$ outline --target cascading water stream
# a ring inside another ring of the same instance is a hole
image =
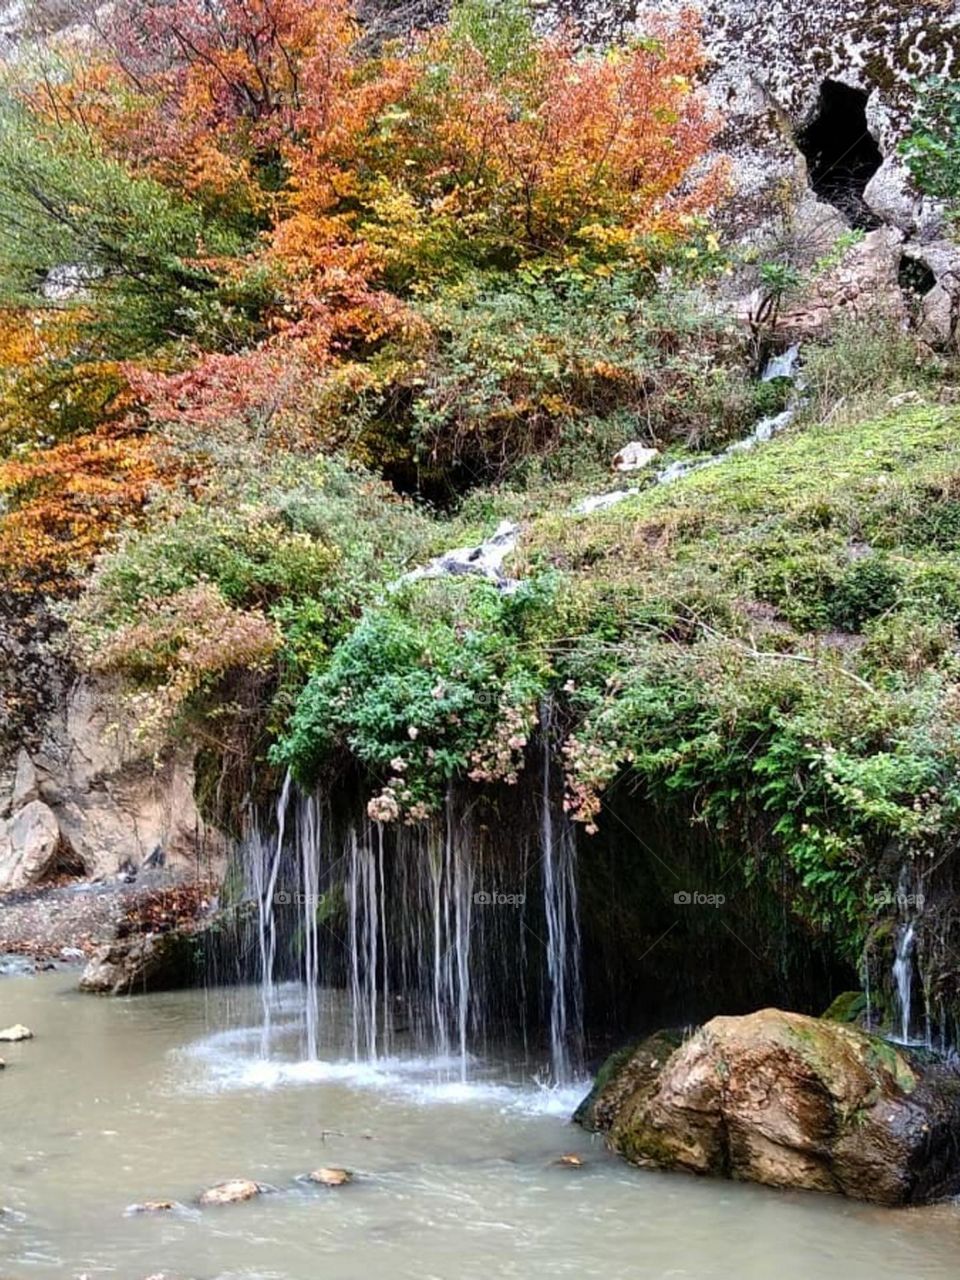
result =
[[[912,993],[914,975],[913,961],[915,944],[915,924],[911,921],[900,927],[893,967],[893,977],[896,991],[900,1017],[899,1039],[902,1044],[910,1043]]]
[[[546,700],[541,710],[542,764],[542,806],[541,829],[543,872],[543,896],[547,938],[547,966],[550,989],[550,1029],[551,1075],[554,1084],[565,1084],[573,1078],[573,1066],[580,1066],[582,1031],[582,1006],[580,972],[580,938],[575,866],[575,843],[567,821],[562,823],[559,840],[556,836],[551,791],[551,704]]]
[[[315,796],[305,798],[298,806],[297,838],[301,878],[301,926],[303,941],[303,973],[305,989],[305,1052],[308,1060],[315,1061],[319,1055],[319,942],[320,870],[323,833],[319,802]]]
[[[252,880],[258,908],[258,942],[260,962],[260,979],[263,1014],[262,1033],[262,1054],[269,1057],[272,1029],[272,1019],[274,1000],[274,971],[276,959],[277,933],[275,910],[275,897],[285,842],[287,813],[293,784],[292,775],[287,772],[276,807],[276,834],[269,859],[265,855],[265,848],[259,830],[255,830],[250,852],[253,864]]]
[[[514,1052],[538,1023],[549,1036],[549,1079],[553,1086],[573,1081],[582,1062],[582,1010],[575,840],[572,825],[553,798],[549,708],[544,708],[541,803],[538,821],[506,840],[493,823],[474,824],[472,809],[451,788],[441,817],[414,827],[386,827],[367,818],[338,826],[324,797],[301,794],[287,777],[278,800],[269,834],[252,825],[245,851],[247,885],[256,906],[256,935],[263,1014],[262,1053],[273,1053],[291,1024],[277,1020],[279,978],[299,977],[305,991],[302,1050],[308,1060],[347,1050],[357,1062],[377,1064],[410,1050],[464,1081],[489,1048]],[[344,986],[349,995],[347,1025],[320,1025],[325,990]],[[541,894],[525,892],[539,881]]]
[[[902,1044],[921,1044],[929,1048],[932,1044],[932,1027],[927,989],[922,970],[918,970],[918,924],[925,897],[920,889],[921,881],[915,881],[911,866],[906,865],[901,873],[896,896],[897,909],[901,919],[896,935],[895,955],[892,967],[892,976],[898,1021],[897,1034],[893,1038]],[[914,997],[918,976],[924,999],[924,1028],[922,1036],[913,1035],[916,1021],[914,1014]]]

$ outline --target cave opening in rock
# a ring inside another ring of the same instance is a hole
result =
[[[865,188],[882,163],[882,154],[868,127],[866,113],[868,96],[865,92],[833,80],[825,80],[822,85],[816,110],[810,121],[797,135],[797,142],[807,161],[811,185],[818,196],[836,207],[856,229],[870,230],[880,224],[863,199]]]
[[[927,263],[921,259],[901,254],[898,270],[898,279],[901,290],[916,299],[921,299],[934,288],[937,282],[935,275]]]

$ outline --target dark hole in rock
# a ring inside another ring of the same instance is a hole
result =
[[[38,884],[43,885],[53,883],[65,878],[83,878],[87,873],[87,868],[81,856],[77,854],[67,840],[61,837],[55,856]]]
[[[923,261],[903,254],[900,259],[898,270],[898,279],[901,290],[917,298],[922,298],[933,289],[936,283],[936,278],[930,267]]]
[[[882,163],[882,153],[868,128],[866,119],[867,93],[832,80],[827,80],[822,83],[817,108],[811,120],[797,134],[797,142],[807,161],[811,185],[818,196],[836,207],[856,229],[870,230],[881,224],[862,198],[865,188]]]

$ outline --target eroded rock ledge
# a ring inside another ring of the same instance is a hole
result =
[[[721,1176],[778,1186],[833,1192],[888,1205],[917,1204],[955,1193],[960,1189],[960,1075],[942,1065],[920,1066],[894,1045],[852,1027],[767,1008],[745,1017],[715,1017],[682,1044],[662,1033],[611,1059],[575,1118],[587,1128],[604,1133],[611,1148],[637,1165]]]

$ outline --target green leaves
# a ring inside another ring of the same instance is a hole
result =
[[[238,251],[239,244],[225,228],[209,223],[198,208],[148,177],[132,175],[122,164],[106,155],[91,136],[74,127],[42,123],[21,105],[4,98],[0,103],[0,305],[37,305],[44,297],[60,305],[79,304],[92,313],[90,323],[112,355],[136,355],[193,330],[196,307],[218,289],[218,275],[211,262],[219,254]]]
[[[915,181],[923,191],[957,206],[960,201],[960,83],[955,78],[935,77],[919,87],[919,97],[915,129],[903,142],[900,149]]]
[[[487,583],[459,580],[417,583],[384,606],[368,612],[305,688],[276,756],[306,782],[326,766],[335,765],[344,747],[365,767],[373,784],[385,785],[398,812],[419,814],[436,808],[449,781],[470,771],[487,780],[510,780],[518,767],[550,676],[544,657],[542,626],[550,613],[551,587],[531,585],[512,596],[502,597]]]

